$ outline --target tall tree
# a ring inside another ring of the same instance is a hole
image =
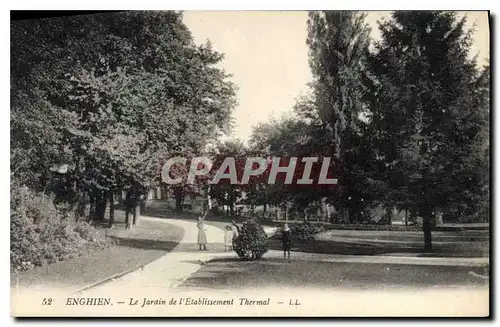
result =
[[[366,123],[363,116],[366,112],[366,99],[368,95],[370,80],[367,76],[368,59],[370,40],[370,29],[364,20],[366,15],[358,12],[350,11],[314,11],[309,13],[307,43],[309,47],[309,62],[314,79],[312,83],[313,93],[313,104],[321,121],[327,125],[331,147],[324,155],[332,155],[336,158],[335,169],[340,184],[333,189],[330,198],[337,207],[348,207],[355,217],[357,212],[361,212],[361,205],[354,205],[368,197],[363,194],[366,189],[366,183],[360,183],[367,180],[363,166],[370,155],[370,146],[364,141],[365,135]]]
[[[313,11],[309,13],[307,43],[309,47],[309,62],[314,79],[312,84],[314,92],[316,108],[322,121],[326,122],[331,130],[334,153],[339,159],[343,152],[349,149],[348,138],[349,131],[355,130],[359,114],[364,110],[363,101],[367,87],[363,84],[367,61],[368,48],[370,41],[370,29],[364,21],[366,15],[352,11]]]
[[[484,112],[485,94],[478,91],[478,70],[474,59],[470,59],[471,32],[465,29],[466,18],[459,18],[456,13],[431,11],[399,11],[393,13],[389,20],[380,24],[382,39],[376,46],[376,53],[372,68],[376,86],[370,109],[373,115],[373,127],[376,132],[374,147],[378,152],[379,166],[382,178],[392,192],[398,192],[406,202],[413,203],[418,213],[423,219],[425,250],[432,250],[433,213],[455,205],[467,205],[471,199],[470,195],[481,191],[480,175],[484,174],[480,162],[485,159],[484,152],[476,156],[477,142],[482,142],[484,137],[480,132],[485,122]]]

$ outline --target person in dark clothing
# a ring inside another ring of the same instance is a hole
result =
[[[286,257],[287,252],[288,254],[288,259],[290,259],[291,244],[292,234],[291,236],[291,231],[288,226],[288,224],[284,224],[283,229],[282,236],[282,240],[284,255],[284,260]]]

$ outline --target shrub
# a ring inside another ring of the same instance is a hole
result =
[[[378,231],[422,231],[422,227],[415,225],[410,225],[406,226],[402,225],[389,225],[367,224],[317,224],[306,222],[290,226],[294,240],[309,240],[313,239],[315,234],[328,230],[355,230]],[[273,239],[280,239],[282,228],[279,228]]]
[[[367,225],[359,224],[333,224],[328,226],[328,229],[343,230],[356,230],[379,231],[421,231],[423,228],[416,225],[410,225],[406,226],[402,225],[391,225],[385,224],[387,225],[377,224],[365,224]]]
[[[267,252],[268,248],[267,241],[267,236],[263,228],[255,219],[251,219],[243,223],[243,224],[239,229],[238,236],[234,239],[233,244],[233,248],[240,258],[247,260],[257,260],[261,259],[263,255]]]
[[[324,231],[324,227],[321,225],[312,223],[307,221],[301,223],[292,225],[290,227],[293,239],[300,240],[306,240],[313,239],[315,234]],[[277,234],[279,238],[282,232],[282,228],[280,228]]]
[[[33,192],[26,188],[11,184],[11,219],[10,232],[11,246],[10,250],[11,258],[11,267],[15,270],[26,270],[32,267],[69,259],[80,255],[94,249],[99,249],[108,245],[105,235],[86,222],[74,222],[54,206],[52,198],[44,194]]]

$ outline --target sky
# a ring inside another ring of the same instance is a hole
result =
[[[307,11],[185,11],[184,22],[191,31],[195,41],[200,44],[210,40],[214,48],[225,55],[224,60],[219,66],[232,75],[231,81],[237,85],[238,104],[233,113],[235,127],[232,137],[247,141],[252,131],[252,127],[273,117],[277,118],[291,112],[297,97],[308,92],[307,84],[313,79],[308,64],[308,49],[306,44],[307,30]],[[471,52],[478,55],[478,64],[485,64],[489,62],[489,29],[487,12],[465,12],[469,29],[475,23],[474,43]],[[389,12],[375,12],[368,12],[366,20],[372,30],[372,37],[376,40],[380,35],[377,26],[377,21],[388,16]]]

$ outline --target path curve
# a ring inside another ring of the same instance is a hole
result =
[[[154,289],[171,289],[180,284],[199,269],[208,261],[216,257],[236,257],[235,252],[221,252],[224,239],[224,231],[219,228],[205,224],[208,243],[207,247],[208,251],[198,251],[196,221],[157,218],[142,216],[141,220],[160,222],[175,225],[184,229],[185,233],[183,238],[175,248],[158,259],[146,265],[141,269],[135,271],[120,278],[81,293],[91,297],[93,293],[105,294],[115,294],[119,293],[136,294],[141,294],[141,292]],[[214,244],[220,245],[214,250]]]

